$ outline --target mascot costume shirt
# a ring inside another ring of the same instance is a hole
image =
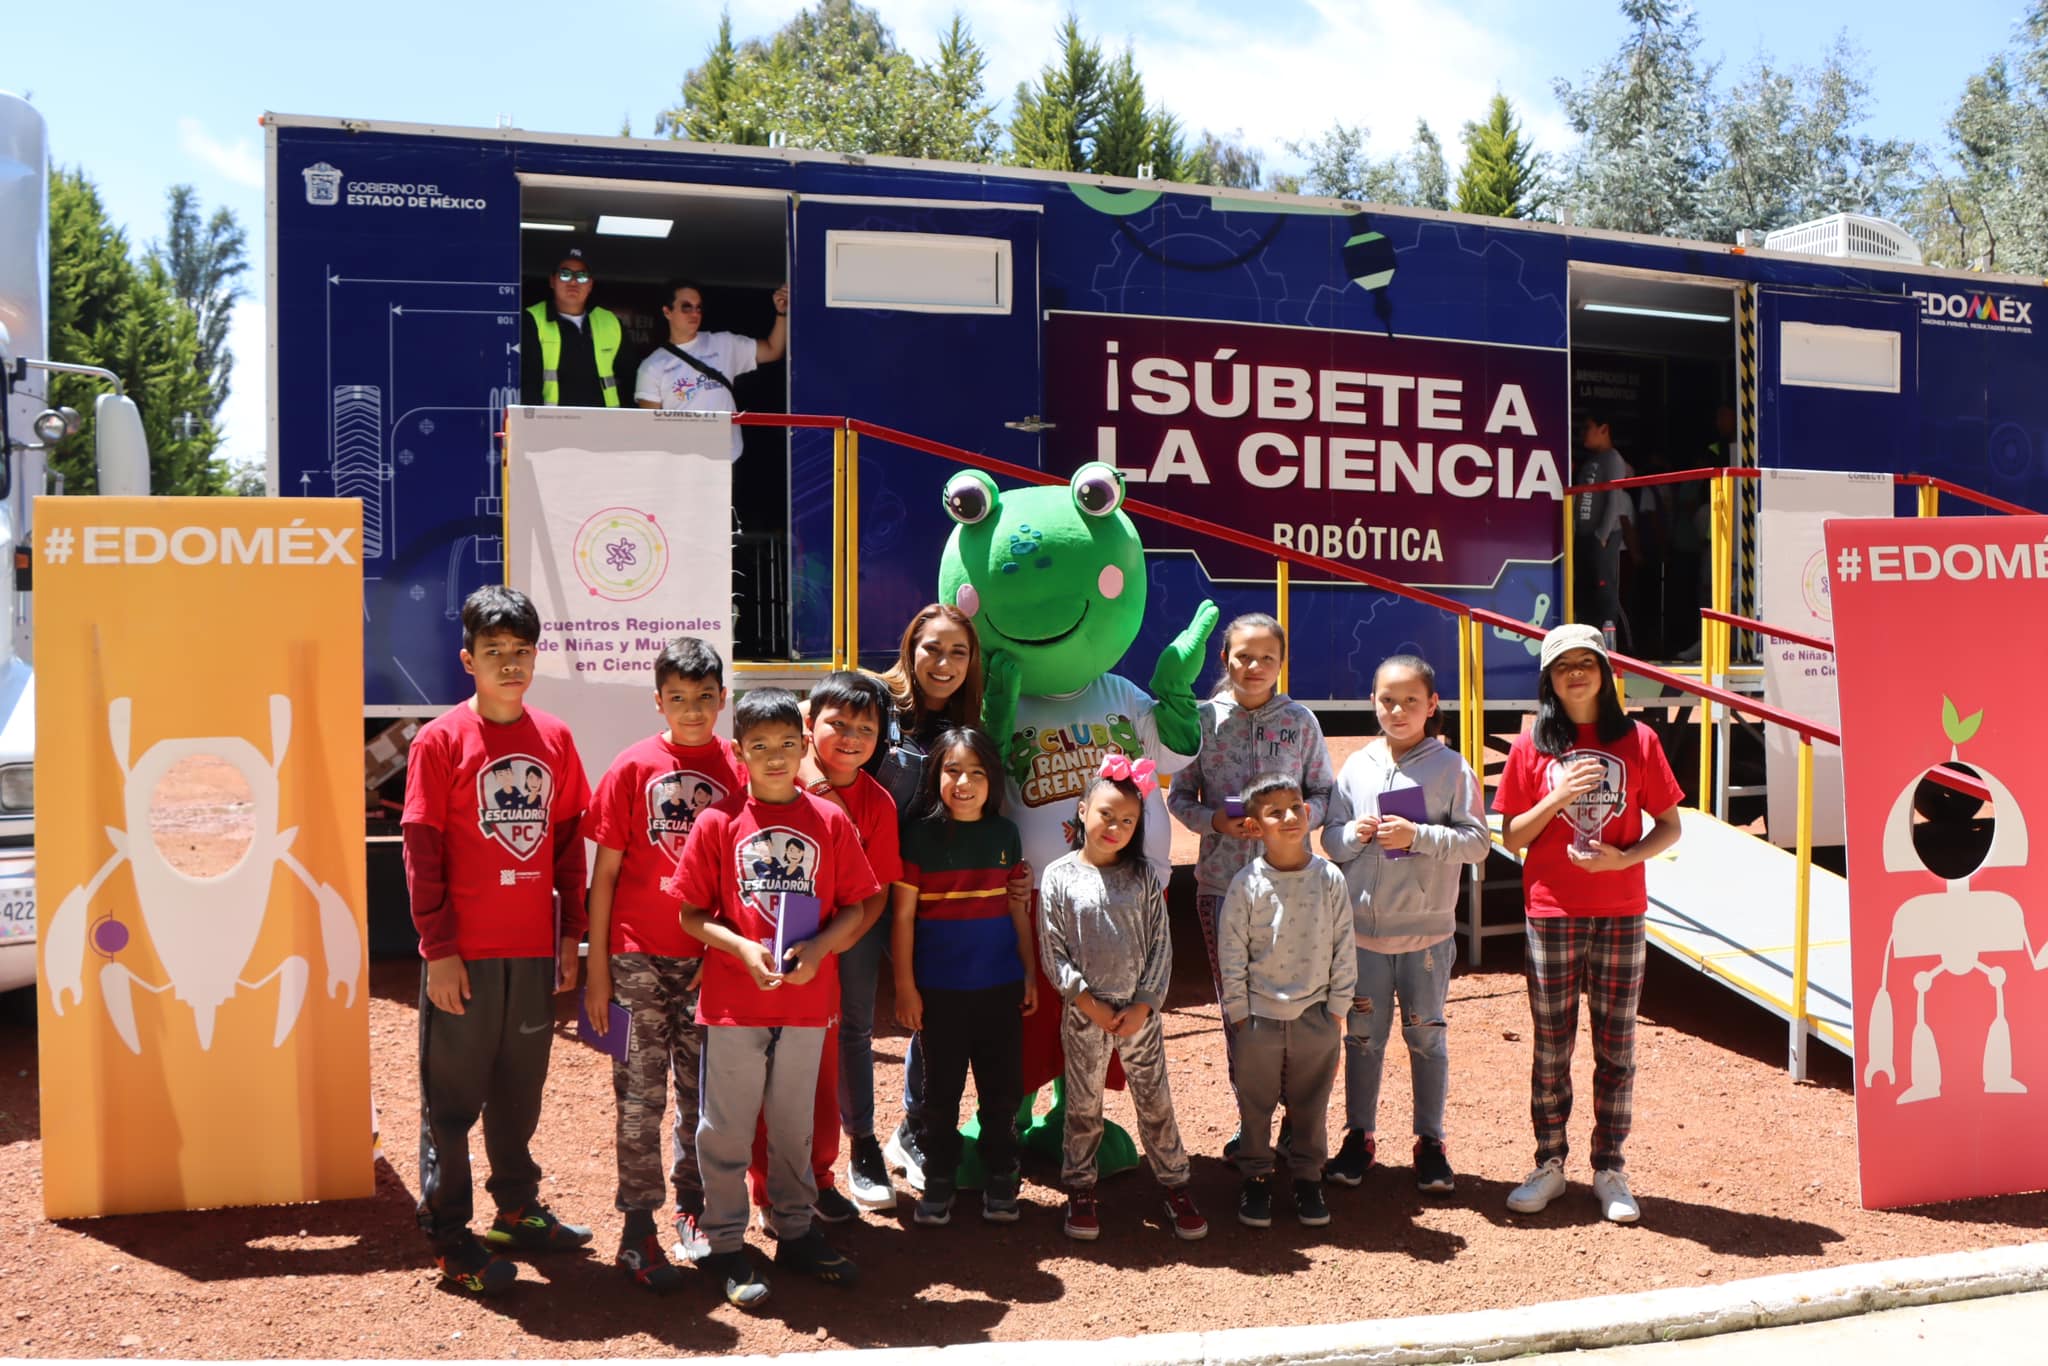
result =
[[[1147,690],[1110,671],[1135,641],[1145,614],[1147,584],[1141,540],[1123,507],[1123,477],[1109,465],[1090,462],[1076,471],[1067,487],[1035,486],[1003,492],[982,471],[962,471],[945,485],[945,508],[956,524],[943,554],[938,597],[973,619],[985,660],[984,728],[1004,754],[1005,815],[1017,825],[1035,878],[1077,845],[1077,802],[1108,753],[1150,759],[1163,775],[1189,765],[1201,745],[1194,685],[1218,611],[1205,600],[1190,626],[1161,652]],[[1028,1093],[1061,1074],[1057,1010],[1043,1007],[1026,1021],[1023,1082]],[[1163,890],[1169,878],[1170,826],[1158,789],[1145,802],[1145,854]],[[1041,974],[1041,1002],[1057,999]]]

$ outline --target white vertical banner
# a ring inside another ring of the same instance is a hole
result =
[[[509,583],[532,597],[542,623],[538,665],[529,700],[571,727],[593,787],[620,751],[662,727],[654,699],[654,660],[671,638],[695,635],[714,645],[731,668],[731,422],[728,414],[654,410],[515,407],[507,410],[507,567]]]
[[[1833,518],[1890,518],[1893,514],[1893,481],[1890,475],[1765,468],[1761,475],[1758,539],[1759,618],[1770,625],[1832,641],[1833,617],[1823,524]],[[1766,637],[1760,643],[1767,703],[1836,730],[1841,725],[1832,652]],[[1782,727],[1766,725],[1768,832],[1774,843],[1790,847],[1796,840],[1798,736]],[[1815,845],[1840,844],[1845,840],[1840,750],[1833,745],[1815,744],[1813,838]]]

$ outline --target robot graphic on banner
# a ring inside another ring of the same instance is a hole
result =
[[[2026,822],[2009,788],[1985,768],[1960,764],[1959,748],[1979,730],[1983,712],[1962,719],[1951,701],[1944,698],[1943,728],[1952,748],[1947,764],[1975,777],[1988,789],[1995,816],[1980,818],[1981,800],[1942,786],[1924,775],[1901,791],[1888,814],[1883,835],[1883,859],[1886,872],[1931,872],[1945,881],[1944,890],[1909,897],[1896,911],[1885,952],[1883,977],[1871,1011],[1863,1085],[1872,1086],[1880,1076],[1897,1085],[1889,972],[1894,959],[1936,959],[1936,963],[1913,973],[1916,1011],[1908,1063],[1908,1087],[1895,1098],[1901,1105],[1942,1096],[1942,1069],[1936,1035],[1927,1018],[1928,996],[1942,975],[1983,974],[1993,990],[1995,1009],[1983,1047],[1982,1080],[1986,1094],[2024,1094],[2028,1088],[2013,1076],[2013,1041],[2006,1011],[2007,968],[1984,961],[1989,954],[2024,954],[2036,970],[2048,970],[2048,943],[2034,947],[2020,902],[2003,892],[1971,888],[1970,877],[1981,869],[2025,867],[2029,849]]]
[[[313,896],[318,913],[329,996],[345,991],[353,1006],[363,967],[358,920],[336,888],[317,880],[291,851],[298,829],[278,830],[280,773],[291,735],[291,699],[275,694],[269,700],[271,757],[241,737],[164,739],[130,762],[131,699],[115,698],[108,705],[109,737],[124,778],[125,830],[106,829],[115,851],[89,881],[65,895],[46,932],[46,973],[54,1010],[63,1015],[67,993],[75,1005],[83,1000],[83,974],[88,948],[106,960],[97,972],[104,1005],[118,1035],[131,1053],[142,1053],[132,992],[136,986],[158,995],[168,990],[193,1010],[200,1048],[211,1049],[218,1009],[241,989],[257,990],[276,980],[279,993],[272,1046],[282,1046],[296,1025],[312,973],[304,956],[288,955],[269,973],[252,981],[241,977],[263,927],[275,868],[282,863]],[[193,877],[166,862],[150,835],[150,807],[158,785],[180,760],[215,755],[233,765],[248,785],[256,822],[255,838],[239,862],[214,878]],[[153,984],[117,959],[130,942],[130,928],[110,915],[88,925],[91,903],[105,881],[123,861],[131,866],[143,925],[168,981]]]
[[[1219,610],[1205,600],[1190,625],[1161,652],[1147,690],[1109,671],[1132,645],[1143,622],[1148,591],[1142,542],[1122,506],[1126,492],[1122,475],[1105,463],[1088,463],[1067,484],[1002,491],[980,470],[961,471],[944,486],[944,506],[956,524],[943,553],[938,597],[972,617],[987,662],[983,725],[1005,757],[1005,811],[1019,827],[1025,856],[1038,876],[1072,847],[1082,789],[1108,752],[1152,760],[1162,775],[1185,768],[1200,748],[1200,729],[1193,687]],[[1057,1009],[1027,1017],[1023,1077],[1027,1095],[1061,1073]],[[1155,788],[1145,803],[1145,853],[1163,889],[1168,877],[1170,832],[1164,803]],[[1032,1123],[1025,1140],[1056,1154],[1065,1115],[1057,1091],[1053,1112]],[[1127,1135],[1104,1145],[1101,1164],[1105,1173],[1136,1163]]]

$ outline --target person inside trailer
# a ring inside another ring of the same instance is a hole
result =
[[[581,247],[571,247],[562,254],[549,278],[550,298],[527,307],[521,318],[521,396],[524,404],[544,406],[617,407],[620,403],[616,376],[623,334],[619,318],[607,308],[589,306],[595,278]]]
[[[739,376],[784,358],[787,348],[790,291],[786,284],[773,291],[776,318],[768,337],[756,339],[732,332],[705,331],[704,290],[693,281],[677,278],[663,287],[662,315],[668,325],[668,337],[638,367],[634,398],[641,408],[711,412],[737,412],[733,381]],[[731,437],[731,457],[736,460],[742,452],[742,433],[735,427]]]

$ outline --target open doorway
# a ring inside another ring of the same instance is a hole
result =
[[[1601,423],[1614,456],[1577,450],[1574,483],[1624,473],[1642,475],[1735,464],[1737,395],[1736,282],[1574,265],[1570,279],[1571,352],[1574,441],[1583,439],[1587,418]],[[1575,619],[1599,625],[1614,620],[1619,648],[1640,658],[1670,661],[1698,658],[1700,636],[1699,608],[1706,603],[1710,547],[1707,482],[1689,481],[1593,497],[1582,506],[1575,558]]]
[[[670,339],[663,292],[671,280],[688,279],[702,291],[702,330],[766,339],[777,321],[772,292],[788,280],[788,197],[776,191],[530,174],[521,176],[521,307],[549,298],[549,278],[569,245],[581,247],[595,280],[590,303],[617,314],[623,336],[615,371],[623,404],[632,404],[638,366]],[[790,649],[789,444],[785,429],[748,427],[733,478],[734,657],[757,660],[788,658]],[[732,378],[737,408],[749,412],[788,412],[788,365],[781,359]]]

